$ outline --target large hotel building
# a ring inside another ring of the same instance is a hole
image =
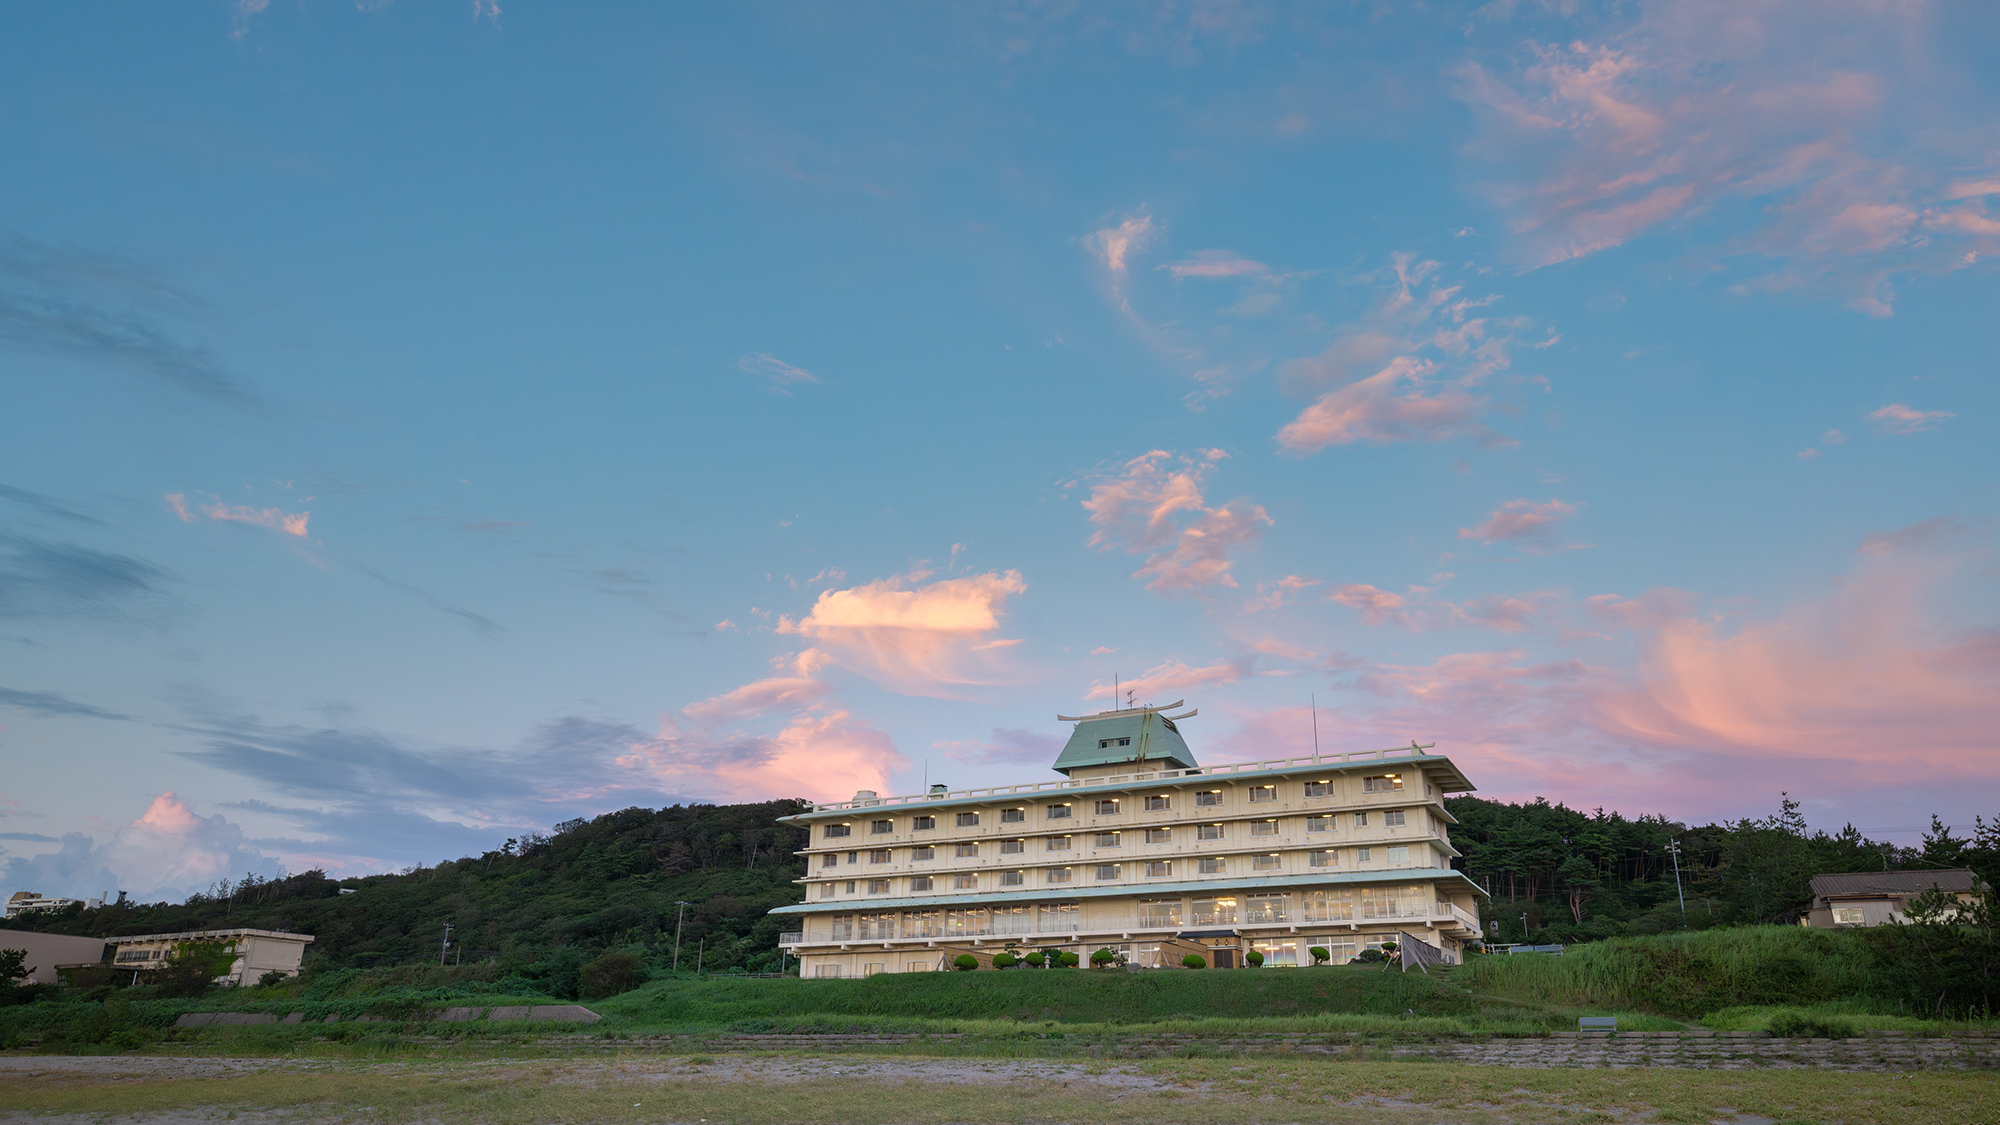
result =
[[[1176,725],[1175,704],[1057,718],[1077,725],[1053,767],[1065,779],[958,791],[940,785],[919,796],[883,797],[869,791],[783,819],[807,829],[805,903],[773,911],[798,917],[798,928],[779,939],[809,978],[936,970],[969,953],[986,966],[1000,950],[1090,953],[1109,948],[1143,967],[1178,967],[1190,952],[1216,967],[1240,967],[1253,949],[1270,965],[1308,964],[1317,945],[1338,964],[1386,941],[1423,941],[1449,962],[1480,935],[1477,903],[1486,893],[1453,866],[1444,796],[1474,789],[1450,760],[1419,745],[1200,768]]]

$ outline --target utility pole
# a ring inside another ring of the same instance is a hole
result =
[[[698,949],[697,976],[701,971],[703,963],[703,956],[705,952],[705,938],[698,940]]]
[[[1525,945],[1530,942],[1527,918],[1527,913],[1520,914],[1520,919],[1523,926],[1523,941]]]
[[[682,927],[684,916],[685,908],[690,902],[677,900],[676,904],[679,909],[677,916],[676,931],[674,950],[673,969],[677,973]]]
[[[1679,901],[1680,910],[1683,916],[1683,928],[1686,928],[1685,918],[1686,914],[1685,901],[1680,870],[1678,865],[1679,843],[1670,839],[1668,847],[1673,860],[1676,881],[1677,897]]]
[[[444,927],[444,936],[441,944],[440,959],[440,968],[445,965],[447,955],[451,947],[451,934],[454,928],[453,923],[445,922]]]

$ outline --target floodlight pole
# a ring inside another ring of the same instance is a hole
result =
[[[1685,922],[1686,910],[1680,870],[1678,864],[1679,843],[1670,839],[1668,849],[1673,860],[1676,881],[1677,897],[1679,901],[1680,910],[1683,916],[1683,928],[1685,928]]]
[[[677,973],[682,927],[684,917],[685,907],[691,903],[677,900],[676,904],[679,909],[677,916],[676,931],[674,950],[673,969]]]

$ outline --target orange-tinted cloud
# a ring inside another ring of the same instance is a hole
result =
[[[1245,656],[1218,661],[1204,666],[1191,666],[1178,659],[1172,659],[1146,671],[1136,678],[1123,680],[1115,684],[1095,683],[1086,694],[1086,699],[1114,699],[1114,692],[1135,692],[1138,703],[1165,702],[1194,690],[1236,683],[1252,673],[1255,657]]]
[[[797,796],[818,801],[846,800],[858,789],[891,790],[891,775],[909,764],[887,735],[841,709],[825,713],[803,712],[792,715],[782,728],[770,735],[687,730],[672,722],[664,723],[660,737],[633,744],[617,764],[646,773],[668,791],[712,794],[715,800],[751,801]]]
[[[846,589],[823,591],[806,617],[796,620],[780,616],[776,632],[809,637],[835,662],[895,690],[912,695],[946,696],[960,687],[994,682],[1001,668],[994,662],[1008,640],[990,636],[998,628],[1007,598],[1027,591],[1019,571],[995,572],[927,582],[930,573],[921,570]]]
[[[1900,403],[1891,403],[1870,412],[1869,417],[1881,424],[1890,432],[1898,434],[1909,434],[1928,429],[1947,419],[1955,417],[1954,413],[1941,411],[1920,411]]]
[[[199,505],[200,513],[215,521],[244,523],[267,528],[301,538],[308,537],[309,512],[288,513],[276,508],[256,509],[246,506],[225,505],[218,500]],[[194,517],[183,493],[167,494],[165,499],[171,510],[184,522],[193,522]]]
[[[1122,547],[1128,554],[1147,554],[1146,562],[1132,577],[1146,579],[1146,589],[1164,595],[1205,594],[1238,585],[1230,573],[1232,551],[1252,549],[1260,542],[1263,528],[1273,522],[1262,507],[1240,498],[1216,507],[1207,506],[1202,487],[1222,454],[1208,450],[1201,459],[1154,450],[1126,462],[1117,475],[1096,482],[1082,505],[1096,529],[1088,544],[1106,550]]]
[[[1198,252],[1190,259],[1162,264],[1157,268],[1168,272],[1177,279],[1193,277],[1199,278],[1262,277],[1272,272],[1266,264],[1248,259],[1229,251],[1209,250]]]
[[[1556,526],[1577,510],[1578,505],[1553,498],[1543,504],[1520,498],[1505,502],[1477,527],[1460,529],[1458,534],[1461,539],[1475,540],[1489,544],[1502,541],[1514,541],[1529,545],[1549,545],[1554,543]]]

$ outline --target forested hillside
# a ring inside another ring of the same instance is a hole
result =
[[[807,806],[790,800],[753,804],[634,808],[555,826],[549,835],[532,834],[495,851],[394,874],[335,880],[315,870],[280,879],[225,882],[180,904],[120,902],[95,910],[23,917],[9,927],[106,936],[237,927],[280,929],[315,934],[307,963],[320,968],[360,968],[437,961],[446,922],[454,925],[452,959],[499,962],[502,970],[532,981],[573,975],[578,965],[611,947],[642,949],[662,966],[671,956],[678,902],[686,902],[682,962],[714,969],[776,970],[779,920],[765,916],[770,908],[799,901],[801,831],[774,822]]]
[[[1586,813],[1542,800],[1519,805],[1458,796],[1445,802],[1460,824],[1451,833],[1467,874],[1494,895],[1485,917],[1499,923],[1498,939],[1519,942],[1525,933],[1536,942],[1568,942],[1725,925],[1796,922],[1811,902],[1809,879],[1819,873],[1971,867],[1990,883],[2000,881],[2000,822],[1979,821],[1971,839],[1957,837],[1935,819],[1920,849],[1866,839],[1850,825],[1833,834],[1808,828],[1795,801],[1785,798],[1773,817],[1691,827],[1653,815],[1630,820],[1616,813]],[[1676,891],[1672,843],[1677,842],[1685,914]]]

